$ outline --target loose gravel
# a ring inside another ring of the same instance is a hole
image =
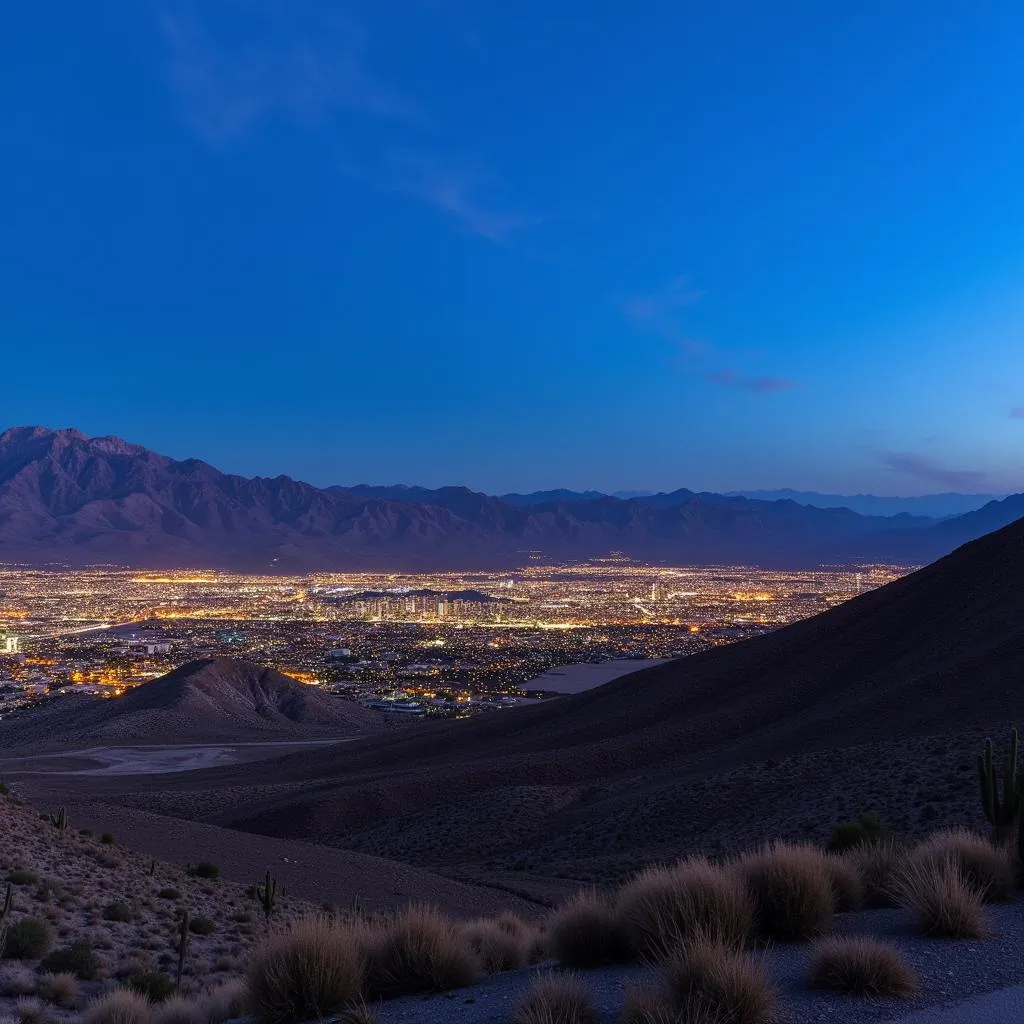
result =
[[[900,910],[876,910],[837,916],[837,933],[870,935],[896,945],[920,975],[921,994],[912,1000],[866,1000],[807,988],[806,979],[810,945],[774,946],[752,955],[761,956],[779,991],[778,1020],[783,1024],[848,1024],[866,1022],[898,1021],[918,1011],[958,1003],[976,995],[1024,984],[1024,901],[986,907],[991,933],[986,939],[967,941],[930,938],[917,933],[909,914]],[[507,1024],[533,978],[549,966],[491,976],[470,989],[428,997],[411,997],[385,1003],[376,1008],[382,1024]],[[591,993],[603,1024],[616,1024],[627,988],[647,976],[646,969],[633,966],[578,972]]]

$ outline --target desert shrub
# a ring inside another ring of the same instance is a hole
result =
[[[243,979],[234,979],[216,986],[205,993],[202,999],[207,1024],[221,1024],[225,1021],[240,1018],[244,1015],[248,997],[247,985]]]
[[[980,893],[984,901],[997,902],[1012,899],[1015,886],[1015,868],[1010,849],[995,846],[985,838],[966,829],[948,829],[934,832],[911,853],[912,861],[919,864],[939,863],[949,860],[956,864],[965,882]]]
[[[764,1024],[774,1018],[775,995],[763,965],[748,955],[706,939],[697,939],[680,948],[662,967],[662,977],[670,1009],[682,1020],[714,1020],[736,1024]]]
[[[100,837],[100,843],[104,845],[114,845],[114,837],[112,833],[108,832],[103,832]]]
[[[186,869],[189,876],[210,880],[215,880],[219,878],[220,874],[220,868],[215,864],[206,861],[190,866]]]
[[[827,846],[830,852],[841,853],[858,847],[887,841],[890,833],[879,820],[874,810],[858,814],[856,819],[838,824],[831,832]]]
[[[921,929],[927,934],[953,938],[981,938],[986,932],[981,893],[966,882],[957,864],[950,859],[943,861],[910,861],[893,883],[893,895],[899,905],[913,912]]]
[[[459,926],[462,935],[478,959],[484,972],[488,974],[498,973],[523,967],[526,962],[525,938],[505,930],[494,919],[478,919]]]
[[[128,904],[121,902],[114,902],[104,907],[102,915],[104,920],[112,922],[125,923],[130,922],[134,916],[131,908]]]
[[[632,951],[628,937],[619,914],[607,901],[595,892],[581,892],[559,908],[551,917],[548,924],[548,946],[551,956],[565,967],[589,968],[616,963],[624,963],[632,959]]]
[[[447,991],[471,985],[479,976],[479,965],[470,948],[451,921],[432,908],[414,905],[401,910],[392,918],[376,925],[367,933],[364,949],[366,956],[368,994],[374,997],[387,997],[423,992]]]
[[[844,859],[848,860],[859,870],[864,886],[864,905],[869,908],[893,907],[897,905],[893,894],[893,886],[907,864],[907,854],[904,848],[892,842],[883,842],[856,848],[845,855]]]
[[[812,846],[776,842],[742,856],[737,863],[737,868],[746,885],[754,905],[757,930],[762,937],[785,941],[799,940],[818,934],[828,926],[833,912],[833,891],[824,853]]]
[[[621,890],[617,903],[618,912],[633,950],[642,957],[662,958],[695,935],[711,937],[725,945],[743,945],[748,938],[753,920],[752,907],[742,882],[733,874],[703,858],[689,858],[669,867],[649,868],[639,874]]]
[[[145,997],[129,989],[117,989],[92,1001],[87,1007],[83,1016],[83,1024],[151,1024],[151,1008]]]
[[[863,908],[865,899],[865,884],[858,867],[850,858],[829,855],[824,860],[833,896],[833,906],[835,911],[840,912],[856,911]]]
[[[88,981],[95,980],[99,971],[99,962],[89,941],[82,939],[65,946],[55,949],[44,958],[40,966],[41,970],[55,973],[70,973],[80,980]]]
[[[42,975],[39,980],[39,995],[44,999],[65,1008],[72,1008],[77,1004],[79,995],[78,982],[73,974],[64,972],[65,973],[47,973]]]
[[[158,1003],[167,1000],[174,992],[175,987],[173,979],[166,973],[150,971],[135,973],[130,979],[129,986],[133,991],[145,996],[151,1003]]]
[[[191,933],[201,936],[206,936],[212,934],[215,930],[215,924],[211,919],[200,916],[190,917],[188,928]]]
[[[360,935],[354,928],[322,915],[312,915],[297,920],[288,928],[269,937],[252,955],[247,975],[250,1011],[261,1024],[291,1024],[324,1018],[360,999],[365,975],[365,964],[360,949]]]
[[[837,937],[822,939],[812,951],[809,966],[809,981],[812,987],[832,989],[858,996],[888,998],[906,998],[915,994],[919,988],[917,974],[907,965],[899,951],[891,946],[863,936]]]
[[[46,955],[52,945],[52,933],[48,924],[39,918],[24,918],[9,925],[3,938],[3,956],[8,959],[23,960],[37,959]]]
[[[38,882],[38,876],[36,872],[24,869],[17,869],[9,872],[6,877],[6,881],[18,886],[33,885]]]
[[[6,796],[10,794],[10,790],[6,783],[0,782],[0,795]]]
[[[181,894],[179,890],[173,887],[169,887],[158,890],[157,894],[158,898],[166,900],[175,900],[179,899]]]
[[[47,1009],[37,998],[23,998],[18,1001],[15,1008],[18,1024],[47,1024],[49,1017]]]
[[[598,1024],[598,1014],[587,990],[578,977],[571,974],[541,974],[533,982],[512,1016],[512,1024]]]
[[[94,836],[94,832],[90,829],[86,828],[81,828],[77,831],[79,835],[86,838],[90,838]]]
[[[206,1008],[202,1000],[179,995],[173,995],[153,1009],[153,1024],[210,1024],[207,1017]]]

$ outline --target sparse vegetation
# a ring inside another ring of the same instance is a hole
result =
[[[703,858],[688,858],[668,868],[652,868],[642,872],[624,887],[619,895],[617,908],[632,948],[641,957],[661,959],[694,936],[706,936],[728,946],[742,946],[750,936],[753,919],[752,906],[741,879],[735,874]]]
[[[666,993],[667,1008],[674,1018],[687,1021],[691,1019],[727,1021],[731,1024],[764,1024],[773,1019],[776,996],[763,965],[749,955],[705,939],[697,939],[682,947],[663,967],[662,975]]]
[[[833,896],[833,904],[835,912],[846,912],[857,911],[863,908],[865,901],[865,883],[857,864],[849,858],[831,855],[825,858],[825,864]]]
[[[253,955],[248,972],[251,1010],[259,1024],[296,1024],[325,1017],[361,999],[366,968],[358,943],[359,934],[350,926],[323,915],[313,915],[301,919],[266,940]]]
[[[460,926],[461,934],[477,958],[484,973],[491,974],[518,969],[524,966],[527,960],[527,950],[523,935],[514,933],[501,927],[497,920],[480,918]]]
[[[115,840],[113,834],[109,832],[103,832],[100,837],[100,843],[104,845],[114,845]]]
[[[217,880],[220,876],[220,868],[215,864],[204,861],[193,865],[189,865],[186,872],[189,876],[209,880]]]
[[[978,890],[968,885],[955,862],[931,860],[923,862],[910,861],[893,883],[893,895],[898,904],[914,912],[921,929],[927,934],[951,938],[981,938],[986,932],[982,898]]]
[[[175,984],[169,975],[161,972],[145,971],[132,976],[129,983],[131,989],[146,997],[151,1003],[158,1003],[167,1000],[174,992]]]
[[[513,1014],[512,1024],[597,1024],[598,1015],[587,989],[578,977],[572,974],[547,973],[536,978]]]
[[[899,951],[893,947],[864,936],[828,937],[820,941],[812,952],[809,967],[809,981],[812,987],[825,988],[865,997],[908,998],[918,991],[919,985],[916,973],[907,965]]]
[[[144,996],[130,989],[121,988],[100,997],[89,1004],[83,1016],[83,1024],[150,1024],[152,1014],[150,1005]]]
[[[549,951],[562,967],[593,968],[608,964],[628,962],[634,955],[619,913],[607,900],[595,892],[581,892],[557,910],[548,922]]]
[[[106,905],[103,911],[103,919],[107,921],[122,923],[130,922],[133,917],[132,909],[128,904],[121,902],[117,902]]]
[[[858,871],[864,886],[864,905],[869,908],[891,907],[897,905],[892,891],[896,880],[905,868],[907,861],[907,854],[904,848],[891,841],[859,847],[848,853],[845,857]]]
[[[92,944],[86,939],[80,939],[68,945],[55,949],[45,957],[40,966],[42,970],[54,973],[71,973],[79,980],[90,981],[97,977],[99,970],[99,962],[93,950]]]
[[[10,871],[5,878],[10,883],[17,886],[35,885],[38,881],[38,876],[36,872],[30,870],[19,869]]]
[[[464,988],[476,981],[480,973],[480,965],[467,944],[451,921],[433,908],[413,905],[400,911],[391,918],[369,927],[364,940],[367,975],[367,995],[373,998]]]
[[[932,834],[913,851],[912,860],[918,864],[925,865],[950,861],[957,866],[965,882],[979,893],[985,902],[1002,902],[1011,898],[1015,889],[1015,871],[1010,847],[994,845],[983,837],[962,828],[941,830]]]
[[[192,934],[203,936],[207,936],[213,933],[217,929],[215,924],[210,918],[199,916],[194,916],[189,918],[188,929]]]
[[[45,1000],[64,1008],[73,1008],[77,1005],[79,996],[79,988],[77,979],[72,973],[44,973],[39,980],[38,994]]]
[[[158,898],[166,900],[177,900],[180,898],[181,894],[177,888],[170,887],[160,889],[157,893]]]
[[[821,933],[830,923],[834,904],[833,888],[825,854],[813,846],[784,843],[773,843],[739,858],[737,869],[745,884],[755,907],[756,927],[761,937],[784,941],[791,941],[809,938]]]
[[[51,929],[47,922],[37,918],[24,918],[8,925],[4,936],[3,955],[6,959],[31,960],[42,958],[48,952],[52,944],[53,938]]]
[[[856,819],[840,823],[832,830],[827,845],[829,852],[842,853],[864,845],[869,845],[889,841],[889,833],[874,811],[867,811],[858,815]]]

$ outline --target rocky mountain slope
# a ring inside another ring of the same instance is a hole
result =
[[[978,823],[974,760],[986,731],[1000,737],[1024,712],[1024,521],[962,548],[934,565],[814,618],[769,635],[637,673],[577,696],[476,720],[413,727],[408,731],[281,759],[265,779],[261,769],[220,768],[172,780],[148,780],[116,798],[262,833],[296,835],[525,887],[535,878],[563,875],[582,880],[609,878],[682,849],[730,849],[771,836],[824,837],[837,821],[872,808],[897,829],[916,833],[942,823]]]
[[[267,668],[234,659],[218,658],[189,663],[167,675],[131,689],[121,699],[99,700],[85,695],[64,697],[0,722],[0,741],[8,748],[84,741],[107,742],[136,741],[176,743],[354,735],[379,729],[383,717],[355,703],[340,699]]]

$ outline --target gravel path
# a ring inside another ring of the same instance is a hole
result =
[[[915,933],[907,914],[897,910],[877,910],[837,917],[837,932],[848,934],[868,934],[894,943],[920,974],[922,994],[912,1001],[875,1000],[868,1001],[807,989],[805,979],[809,948],[806,944],[773,947],[762,954],[780,993],[778,1020],[784,1024],[847,1024],[903,1020],[941,1024],[975,1024],[982,1021],[1002,1024],[1003,1018],[972,1014],[969,1007],[939,1017],[937,1007],[963,1002],[970,997],[1024,984],[1024,902],[986,908],[993,935],[981,941],[961,941],[925,938]],[[379,1009],[381,1024],[506,1024],[538,968],[489,977],[471,989],[426,998],[413,997],[382,1004]],[[625,990],[647,974],[642,967],[620,967],[580,973],[599,1009],[601,1024],[616,1024]],[[992,1006],[1018,1013],[1004,1020],[1020,1021],[1021,993],[1001,992],[992,995]]]

